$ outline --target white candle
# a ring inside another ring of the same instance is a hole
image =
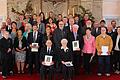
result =
[[[64,16],[64,12],[62,12],[62,16]]]
[[[68,10],[68,16],[70,13],[68,8]]]
[[[36,11],[36,6],[34,9],[34,13],[36,13],[37,9]]]
[[[75,14],[75,9],[73,7],[73,17]]]
[[[41,13],[41,8],[39,12]]]
[[[48,18],[47,13],[47,11],[45,15],[46,19]]]

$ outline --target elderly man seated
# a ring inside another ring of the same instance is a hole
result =
[[[47,74],[48,72],[48,79],[50,80],[54,80],[52,75],[54,74],[54,66],[55,58],[55,54],[54,50],[52,46],[52,41],[51,40],[47,40],[46,43],[46,47],[45,47],[41,50],[40,57],[41,68],[40,69],[41,80],[45,80]]]

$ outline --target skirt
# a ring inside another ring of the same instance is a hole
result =
[[[18,52],[16,50],[15,55],[15,60],[21,62],[25,62],[26,58],[26,51]]]

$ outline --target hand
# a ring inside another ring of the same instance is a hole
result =
[[[80,48],[77,48],[76,51],[80,51]]]
[[[39,48],[39,46],[34,46],[30,45],[31,48]]]
[[[11,51],[10,47],[7,52],[9,53]]]
[[[98,53],[99,57],[102,53],[102,51],[99,51]]]
[[[30,44],[30,48],[33,48],[32,44]]]
[[[54,64],[53,60],[50,65],[53,65]]]
[[[36,48],[39,48],[39,46],[36,46]]]
[[[94,54],[91,56],[94,57],[96,55]]]
[[[62,60],[62,64],[65,64],[64,60],[63,62]]]
[[[106,52],[109,54],[107,55],[110,55],[110,51]]]
[[[42,65],[45,65],[45,62],[43,60]]]

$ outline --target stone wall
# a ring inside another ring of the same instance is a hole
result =
[[[74,7],[74,5],[81,5],[85,7],[86,9],[90,9],[97,20],[101,19],[102,17],[102,0],[67,0],[64,2],[58,2],[57,4],[53,5],[53,3],[48,1],[49,2],[45,2],[44,0],[32,0],[33,6],[32,6],[34,10],[35,13],[38,13],[42,10],[47,16],[48,14],[48,12],[51,11],[55,12],[55,14],[61,13],[62,14],[65,16],[68,14],[68,9],[69,11],[69,13],[73,14],[73,7],[74,9],[74,13],[78,13],[79,11],[78,7]],[[14,19],[16,18],[16,14],[15,14],[11,12],[11,8],[13,7],[18,11],[24,10],[27,2],[29,0],[8,0],[8,15]]]

